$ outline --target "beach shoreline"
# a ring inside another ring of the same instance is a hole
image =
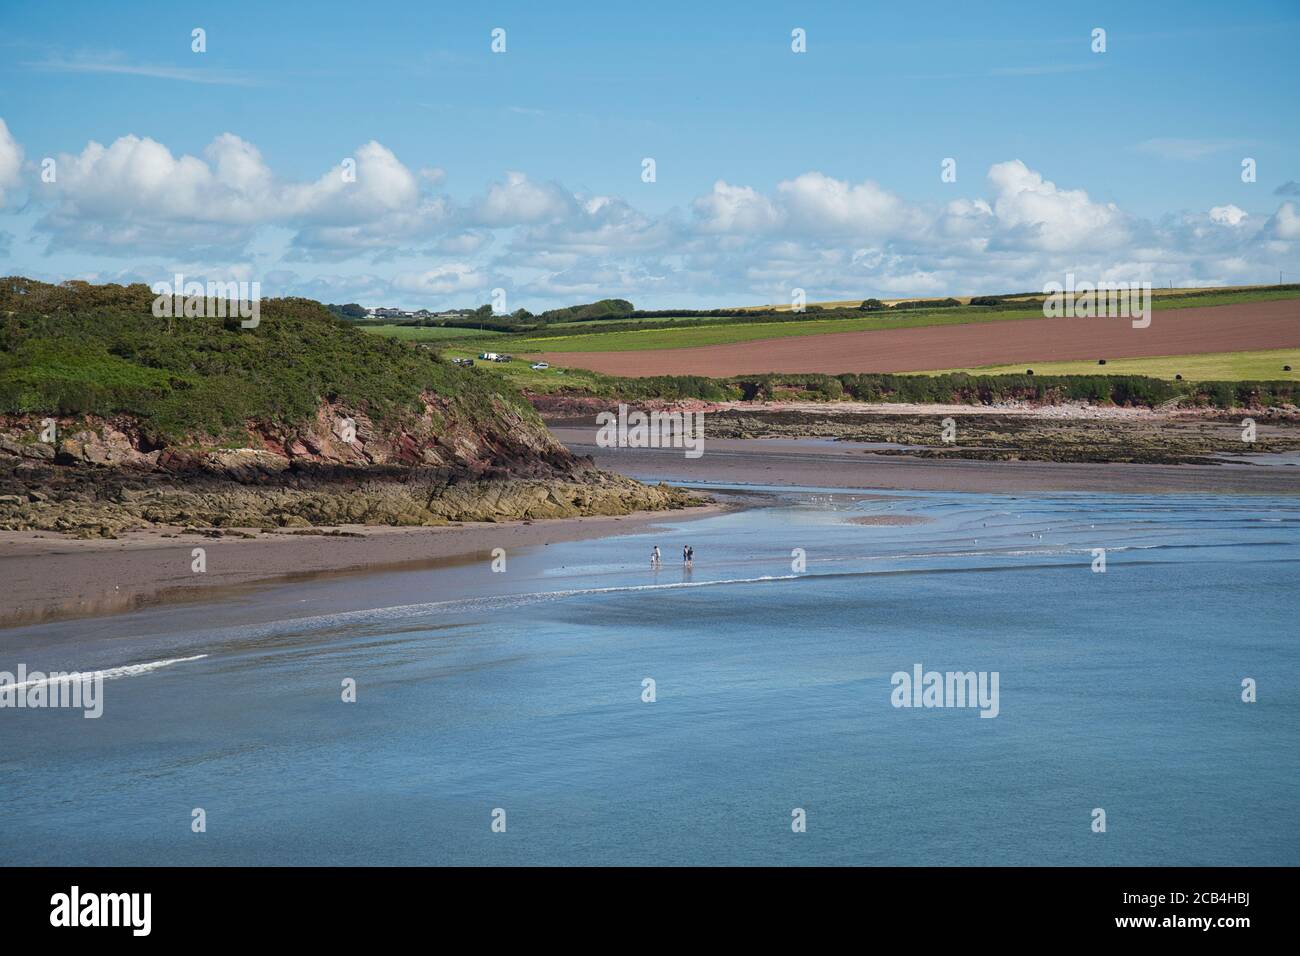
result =
[[[711,516],[738,507],[735,503],[717,502],[674,510],[637,512],[627,515],[468,523],[436,527],[357,526],[257,533],[255,529],[222,529],[233,533],[218,535],[173,527],[121,533],[117,538],[78,539],[51,532],[0,531],[0,577],[5,580],[6,596],[0,615],[0,628],[128,612],[153,605],[183,601],[201,601],[248,588],[336,574],[353,575],[491,560],[493,548],[512,550],[650,530],[668,523]],[[194,571],[194,549],[203,549],[204,572]]]
[[[435,528],[344,524],[310,528],[256,529],[164,526],[102,538],[76,538],[49,531],[0,531],[0,571],[8,586],[0,628],[121,613],[163,603],[209,600],[234,590],[336,574],[352,575],[490,560],[493,548],[520,549],[652,529],[665,523],[708,516],[752,504],[733,494],[712,504],[623,515],[457,523]],[[861,442],[820,438],[709,438],[702,458],[686,458],[680,449],[603,448],[596,445],[594,425],[552,421],[551,430],[573,453],[592,456],[597,468],[644,482],[660,481],[717,495],[722,489],[755,487],[1024,495],[1058,493],[1300,495],[1300,466],[1281,464],[1222,464],[1218,465],[1016,461],[923,458],[905,453],[884,454]],[[206,571],[194,571],[195,548],[202,548]]]
[[[1300,466],[1280,464],[1154,464],[1119,462],[1002,461],[956,458],[924,458],[906,454],[880,454],[864,443],[824,439],[746,438],[705,438],[705,454],[693,460],[674,448],[602,448],[595,443],[595,426],[551,425],[553,432],[576,453],[593,456],[597,467],[648,482],[659,481],[711,493],[711,485],[743,485],[851,489],[872,491],[956,492],[1019,495],[1047,493],[1300,495]]]

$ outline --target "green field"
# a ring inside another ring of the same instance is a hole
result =
[[[1141,375],[1171,380],[1180,374],[1186,381],[1300,381],[1300,349],[1271,350],[1147,357],[1109,360],[1105,366],[1098,365],[1096,361],[1072,361],[1032,363],[901,373],[909,375],[934,375],[958,372],[980,375],[1022,374],[1031,367],[1036,374],[1057,375]],[[1284,365],[1292,366],[1293,372],[1282,371]]]
[[[757,340],[832,333],[1022,319],[1036,317],[1038,313],[1021,311],[955,310],[945,312],[927,312],[899,317],[874,314],[860,318],[808,319],[802,321],[765,323],[724,321],[704,327],[633,330],[532,338],[522,337],[512,340],[513,349],[520,352],[542,352],[629,351],[678,348],[737,343]]]
[[[553,367],[543,370],[534,370],[530,367],[536,358],[515,358],[508,362],[476,361],[474,366],[501,375],[510,381],[515,387],[535,393],[549,393],[564,390],[594,390],[609,377],[582,369]],[[444,359],[476,358],[482,350],[462,343],[438,350]],[[504,344],[499,341],[493,347],[504,352]]]
[[[764,322],[725,320],[704,326],[602,332],[594,331],[562,336],[532,337],[510,336],[511,352],[601,352],[683,348],[736,343],[793,336],[1018,320],[1042,318],[1038,309],[992,309],[981,307],[960,307],[902,313],[865,313],[860,317],[817,318],[812,316],[802,321]],[[1153,310],[1164,312],[1192,308],[1300,298],[1296,290],[1249,290],[1184,298],[1153,299]],[[589,322],[581,324],[588,327],[599,323]]]
[[[356,326],[362,331],[404,341],[427,342],[461,342],[502,336],[506,334],[498,331],[445,327],[429,327],[407,326],[390,324],[378,326]]]

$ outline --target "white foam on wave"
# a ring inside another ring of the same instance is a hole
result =
[[[181,663],[190,662],[206,658],[207,654],[196,655],[137,664],[132,664],[86,672],[63,672],[59,675],[28,680],[21,683],[6,684],[0,687],[0,693],[9,692],[36,686],[42,686],[79,680],[83,681],[97,679],[107,680],[138,676],[166,667]]]

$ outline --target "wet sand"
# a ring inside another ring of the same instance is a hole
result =
[[[516,549],[637,531],[739,505],[734,499],[728,504],[617,517],[597,517],[426,528],[340,527],[341,535],[276,533],[216,538],[174,530],[129,533],[116,540],[77,540],[46,532],[0,532],[0,576],[6,584],[0,627],[123,612],[162,602],[209,600],[217,593],[269,582],[490,560],[492,548]],[[688,460],[679,449],[606,449],[595,446],[593,427],[552,426],[552,430],[574,453],[593,456],[599,467],[643,480],[692,485],[736,485],[1020,494],[1075,492],[1146,494],[1300,494],[1300,468],[1286,465],[1170,465],[941,460],[875,454],[859,443],[818,440],[708,439],[703,457]],[[192,570],[194,548],[204,548],[207,571]]]
[[[867,489],[1022,494],[1045,492],[1083,492],[1149,494],[1300,494],[1300,467],[1281,465],[1160,465],[918,459],[914,457],[872,454],[860,443],[816,440],[706,439],[702,457],[687,460],[680,449],[606,449],[595,446],[595,427],[552,427],[553,431],[574,453],[593,456],[598,467],[648,481],[660,480],[689,485],[694,482]]]
[[[127,533],[116,539],[72,539],[48,532],[0,532],[0,577],[5,587],[0,613],[0,627],[124,612],[163,602],[210,600],[217,594],[262,583],[385,570],[411,569],[491,559],[493,548],[516,549],[646,530],[660,524],[715,514],[728,506],[718,504],[672,511],[525,522],[480,523],[434,528],[339,526],[343,535],[270,533],[212,538],[176,529]],[[193,571],[195,548],[203,548],[206,572]]]

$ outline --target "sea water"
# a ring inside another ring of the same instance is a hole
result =
[[[780,488],[751,508],[614,537],[518,550],[494,573],[489,556],[448,567],[316,579],[220,593],[220,600],[0,631],[0,669],[103,671],[103,717],[86,720],[78,710],[0,710],[0,859],[11,864],[1143,864],[1300,865],[1300,651],[1295,628],[1300,562],[1300,500],[1284,498],[1197,496],[890,494]],[[975,707],[896,707],[894,674],[925,671],[998,674],[998,715],[984,719]],[[693,568],[682,567],[682,545],[694,546]]]

